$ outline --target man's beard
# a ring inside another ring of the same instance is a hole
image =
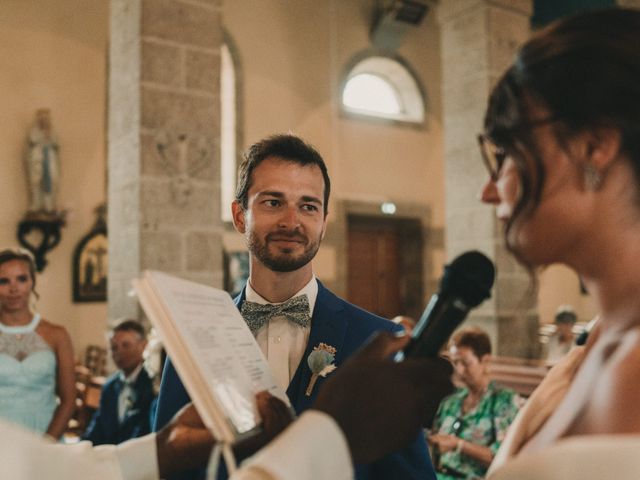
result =
[[[250,252],[263,264],[272,271],[279,272],[291,272],[299,269],[306,265],[315,257],[320,245],[320,238],[316,241],[310,241],[308,237],[296,232],[280,232],[267,234],[264,241],[259,238],[254,232],[250,232],[248,239],[248,247]],[[297,255],[292,254],[288,249],[282,249],[277,253],[270,252],[269,247],[269,241],[274,237],[281,239],[285,238],[301,242],[304,246],[303,252]]]

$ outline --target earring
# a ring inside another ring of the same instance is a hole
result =
[[[585,186],[587,190],[593,191],[597,191],[600,187],[602,183],[602,176],[594,164],[590,163],[586,163],[584,170],[584,176]]]

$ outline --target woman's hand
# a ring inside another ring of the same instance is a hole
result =
[[[461,439],[451,434],[442,434],[438,433],[436,434],[429,435],[428,440],[432,445],[436,446],[441,453],[445,453],[456,449]]]

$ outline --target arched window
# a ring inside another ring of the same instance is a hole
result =
[[[341,101],[343,110],[353,114],[412,123],[422,123],[424,119],[424,99],[418,84],[411,72],[400,62],[392,58],[380,56],[369,56],[355,64],[349,71],[343,88]]]
[[[221,48],[220,101],[221,112],[220,119],[220,150],[221,180],[221,217],[223,221],[232,221],[230,205],[234,199],[236,179],[236,161],[237,129],[236,106],[236,78],[234,65],[228,45],[224,43]]]

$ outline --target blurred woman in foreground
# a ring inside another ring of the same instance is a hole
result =
[[[600,310],[598,337],[590,342],[580,365],[567,371],[566,391],[557,396],[557,405],[513,454],[535,454],[554,444],[554,453],[566,438],[599,441],[600,435],[640,433],[640,268],[640,69],[640,11],[613,9],[591,12],[561,20],[538,32],[521,48],[513,65],[500,79],[489,100],[484,133],[479,137],[482,153],[491,177],[482,190],[482,200],[495,206],[497,217],[505,223],[507,246],[530,269],[562,262],[575,270],[594,297]],[[536,478],[551,473],[562,474],[562,464],[550,460],[537,462],[519,478]],[[594,461],[593,455],[572,466],[596,478],[602,474],[602,457]],[[636,478],[619,462],[606,465],[606,478]]]

